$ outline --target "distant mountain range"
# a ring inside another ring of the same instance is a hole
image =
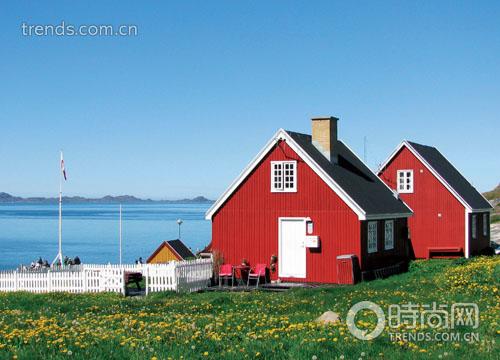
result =
[[[128,195],[112,196],[108,195],[101,198],[87,198],[79,196],[63,196],[63,203],[84,203],[107,204],[113,204],[138,203],[136,204],[155,203],[212,203],[213,201],[201,196],[190,199],[170,200],[162,200],[142,199]],[[20,203],[43,204],[49,204],[58,203],[59,198],[31,197],[26,198],[14,196],[4,192],[0,192],[0,203]]]

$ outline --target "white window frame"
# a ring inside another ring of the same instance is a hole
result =
[[[489,214],[485,213],[483,215],[483,236],[488,236],[488,215]]]
[[[297,192],[297,161],[271,161],[271,169],[270,173],[271,187],[271,192]],[[287,188],[287,184],[292,185]],[[290,174],[286,172],[293,172]],[[276,173],[277,170],[280,173]],[[288,169],[287,167],[292,167]]]
[[[376,253],[378,250],[377,228],[377,221],[369,221],[367,227],[367,252],[370,253]]]
[[[396,189],[398,193],[413,193],[414,191],[414,173],[412,169],[400,169],[402,170],[397,170]],[[403,183],[403,189],[400,188]]]
[[[472,215],[471,223],[471,227],[472,239],[476,239],[477,237],[477,215]]]
[[[394,249],[394,220],[387,220],[386,219],[385,224],[384,249],[386,250],[390,250]]]

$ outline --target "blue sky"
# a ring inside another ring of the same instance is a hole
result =
[[[438,147],[480,191],[488,190],[500,182],[498,143],[500,131],[500,7],[499,2],[372,2],[298,2],[264,1],[250,2],[188,1],[143,3],[136,1],[107,2],[67,1],[60,2],[12,1],[0,3],[0,160],[0,190],[25,197],[58,195],[58,150],[64,149],[69,179],[64,188],[68,195],[101,196],[107,194],[128,194],[159,199],[201,195],[216,198],[228,185],[279,127],[310,133],[310,118],[319,115],[340,116],[339,136],[359,154],[363,155],[363,137],[367,136],[368,164],[375,169],[404,138]],[[130,37],[23,37],[20,24],[61,24],[135,24],[139,35]]]

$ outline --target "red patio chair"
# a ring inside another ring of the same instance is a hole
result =
[[[248,278],[247,286],[248,288],[251,279],[255,279],[257,280],[256,285],[256,287],[258,287],[260,282],[260,278],[263,277],[264,279],[264,284],[266,281],[266,271],[267,269],[266,264],[256,264],[255,268],[253,268],[249,271]]]
[[[222,279],[225,278],[227,279],[231,278],[231,286],[234,286],[234,270],[232,265],[230,264],[222,264],[219,269],[219,287],[223,286],[222,285]]]

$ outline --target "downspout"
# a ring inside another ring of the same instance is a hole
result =
[[[469,258],[469,240],[470,242],[469,235],[469,214],[471,213],[466,207],[465,210],[465,258]]]

